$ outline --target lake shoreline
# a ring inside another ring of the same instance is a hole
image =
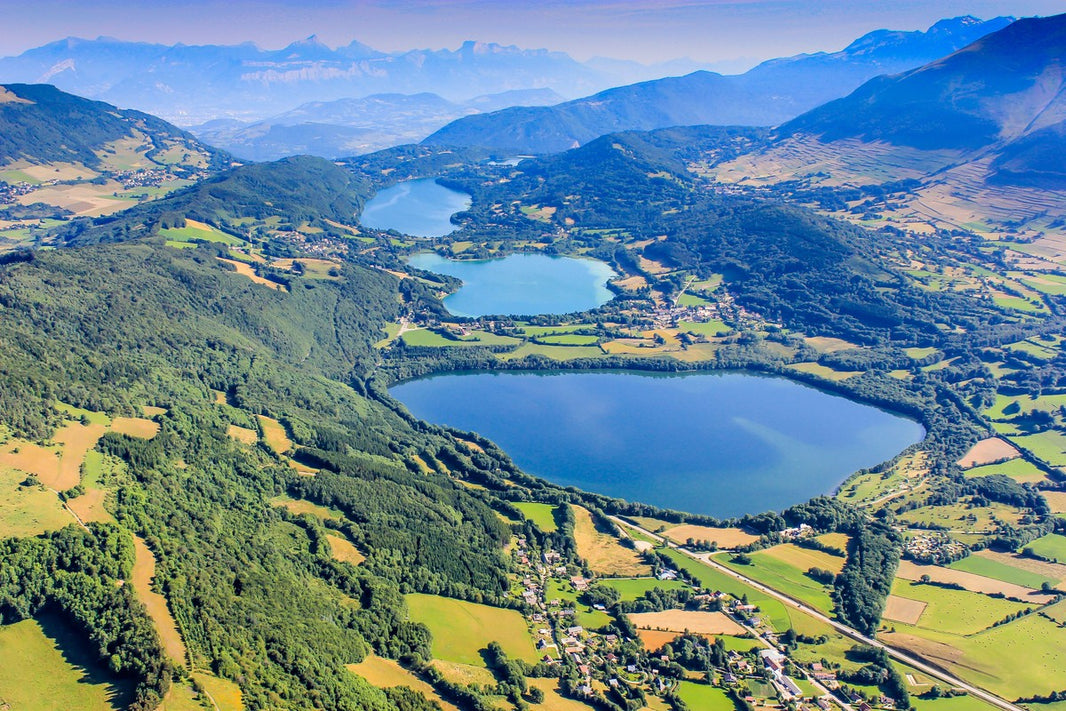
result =
[[[702,516],[726,518],[781,509],[838,489],[857,472],[891,462],[925,439],[928,431],[918,418],[856,399],[852,394],[772,373],[748,369],[707,369],[673,372],[601,367],[596,369],[552,368],[447,371],[391,384],[388,397],[405,407],[410,416],[455,431],[472,431],[496,444],[522,471],[557,486]],[[599,376],[633,376],[639,379],[700,378],[701,374],[720,378],[681,384],[599,380]],[[485,376],[514,377],[575,378],[566,382],[490,381]],[[640,410],[653,402],[669,404],[654,419],[641,419]],[[565,396],[542,413],[540,400],[553,398],[552,389],[565,391]],[[593,403],[600,419],[585,416],[584,404]],[[428,392],[439,400],[434,406],[418,400]],[[645,393],[638,401],[622,402],[635,393]],[[543,441],[553,442],[552,452],[544,453]],[[448,393],[450,388],[462,393],[443,397],[431,393]]]

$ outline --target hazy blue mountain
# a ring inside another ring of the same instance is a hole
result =
[[[949,56],[909,72],[873,79],[845,98],[828,103],[780,127],[780,137],[812,136],[825,143],[852,138],[932,151],[944,149],[963,152],[971,160],[993,154],[1000,179],[1027,181],[1040,178],[1064,180],[1066,173],[1061,161],[1066,145],[1066,86],[1060,62],[1066,54],[1066,14],[1048,18],[1023,19]]]
[[[191,128],[192,132],[206,142],[223,148],[242,158],[252,160],[273,160],[290,155],[307,154],[330,158],[358,155],[400,144],[417,142],[459,117],[516,105],[547,105],[556,103],[562,98],[551,89],[531,89],[479,96],[462,103],[450,102],[436,94],[425,92],[417,94],[377,94],[361,98],[307,103],[263,121],[250,123],[219,118]]]
[[[823,103],[846,94],[874,76],[908,70],[941,57],[1009,24],[1011,17],[982,21],[969,16],[938,22],[925,32],[876,31],[861,38],[839,52],[810,54],[768,61],[741,75],[725,76],[705,71],[609,89],[595,95],[540,109],[517,108],[459,120],[426,139],[429,143],[445,145],[478,145],[500,151],[546,153],[569,149],[604,134],[622,130],[645,130],[684,124],[732,124],[766,126],[779,124]]]
[[[186,126],[224,117],[259,120],[308,101],[325,101],[383,93],[415,94],[430,91],[457,102],[510,90],[548,88],[566,97],[580,96],[610,86],[610,80],[563,53],[468,41],[455,50],[413,50],[389,55],[356,42],[337,49],[328,48],[313,36],[278,50],[263,50],[252,44],[187,46],[127,42],[104,37],[93,40],[70,38],[32,49],[16,57],[0,58],[0,81],[49,82],[68,92],[149,112]]]

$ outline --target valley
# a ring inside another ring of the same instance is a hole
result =
[[[992,157],[953,147],[898,144],[878,116],[864,115],[865,133],[845,137],[696,126],[603,135],[559,154],[504,161],[481,147],[402,146],[334,162],[306,156],[243,166],[165,126],[57,92],[11,86],[0,118],[49,133],[73,103],[100,134],[5,154],[4,175],[20,179],[4,210],[63,208],[59,217],[19,218],[0,268],[0,652],[32,662],[0,673],[0,706],[156,709],[623,710],[1056,711],[1066,688],[1066,369],[1059,188],[1018,179],[999,191]],[[120,168],[160,183],[119,211],[78,190],[113,187]],[[1030,181],[1049,177],[1018,162],[1031,132],[987,144]],[[417,190],[414,224],[373,220],[375,199],[396,207]],[[593,292],[592,301],[503,301],[526,280],[535,296]],[[506,269],[475,307],[460,305],[487,269]],[[1054,48],[1061,17],[1001,29],[1046,34]],[[434,413],[440,404],[461,404],[478,417]],[[892,89],[870,101],[893,117]],[[950,57],[915,73],[927,77],[954,66]],[[999,52],[995,34],[967,52]],[[47,691],[31,699],[26,680]]]

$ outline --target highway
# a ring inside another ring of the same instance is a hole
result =
[[[768,587],[713,560],[710,553],[697,554],[658,535],[617,517],[611,516],[612,520],[619,526],[633,529],[678,551],[684,555],[738,580],[749,586],[829,625],[845,636],[857,642],[882,649],[892,658],[908,665],[938,680],[960,689],[1005,711],[1027,711],[1021,707],[953,675],[917,657],[887,645],[827,616],[823,613],[802,602]]]

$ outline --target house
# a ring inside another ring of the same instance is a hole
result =
[[[677,572],[673,570],[667,569],[663,569],[657,576],[659,580],[676,580],[678,576]]]

